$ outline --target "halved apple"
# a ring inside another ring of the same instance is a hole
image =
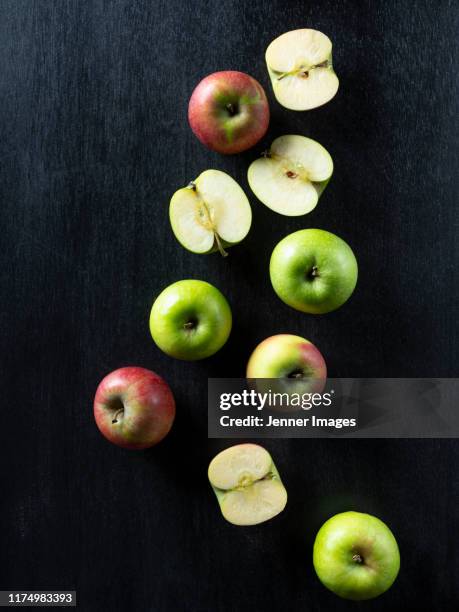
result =
[[[332,67],[332,43],[326,35],[316,30],[310,29],[298,29],[283,34],[270,43],[267,49],[265,57],[275,96],[278,102],[283,106],[291,110],[303,111],[315,108],[324,104],[333,98],[338,91],[339,81]]]
[[[244,192],[237,182],[224,172],[216,170],[206,170],[200,174],[198,178],[190,183],[187,187],[179,189],[173,196],[170,203],[169,213],[172,229],[179,242],[186,248],[195,253],[209,253],[218,249],[223,256],[227,255],[225,248],[240,242],[248,233],[251,225],[252,215],[250,204]]]
[[[272,518],[281,512],[285,507],[287,500],[287,494],[276,468],[269,453],[261,446],[254,444],[239,444],[226,449],[218,454],[210,463],[208,471],[209,480],[218,500],[222,514],[226,520],[235,525],[244,526],[259,524]]]
[[[286,135],[275,139],[269,150],[251,164],[248,171],[248,181],[251,188],[259,200],[274,211],[287,216],[296,216],[303,215],[314,209],[333,172],[333,161],[327,150],[316,141],[300,135]]]

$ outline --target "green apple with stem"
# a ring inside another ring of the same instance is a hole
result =
[[[314,314],[323,314],[337,309],[349,299],[356,286],[358,274],[358,265],[351,247],[343,240],[334,234],[320,229],[304,229],[290,234],[279,242],[274,249],[270,261],[270,275],[273,288],[282,301],[290,306],[303,312]]]
[[[248,181],[252,190],[259,200],[269,208],[280,214],[288,216],[297,216],[307,214],[315,208],[318,201],[333,173],[333,161],[327,150],[319,143],[309,138],[299,135],[285,135],[275,139],[268,150],[262,156],[251,164],[248,171]]]
[[[230,307],[226,299],[218,289],[206,281],[189,279],[178,281],[163,290],[153,303],[150,316],[150,331],[153,339],[159,348],[170,356],[184,360],[197,360],[206,358],[214,354],[227,342],[232,326],[232,316]]]
[[[235,525],[242,526],[256,525],[272,518],[280,513],[285,507],[287,500],[287,493],[282,483],[278,472],[268,451],[259,445],[246,443],[233,446],[224,450],[214,457],[208,468],[208,478],[219,503],[222,514],[226,520]]]
[[[245,193],[236,181],[226,173],[216,170],[206,170],[187,186],[176,191],[170,202],[169,215],[172,229],[177,239],[186,249],[198,254],[209,253],[217,250],[224,256],[228,255],[224,249],[238,243],[245,238],[250,229],[252,217],[251,207]]]
[[[338,514],[329,519],[320,529],[315,539],[313,551],[313,564],[319,579],[330,590],[341,597],[352,600],[366,600],[379,596],[391,587],[398,574],[400,566],[400,556],[397,541],[388,526],[375,516],[363,513],[350,511]]]
[[[326,35],[319,31],[312,29],[297,29],[283,34],[270,43],[266,51],[265,57],[274,93],[277,100],[281,105],[291,110],[300,111],[308,110],[321,106],[333,98],[338,91],[339,81],[334,71],[332,63],[332,42]]]

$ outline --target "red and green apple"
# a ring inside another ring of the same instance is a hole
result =
[[[94,415],[97,426],[103,435],[112,443],[127,449],[144,449],[155,445],[165,437],[171,428],[175,417],[175,400],[170,388],[163,378],[154,372],[141,367],[124,367],[116,370],[107,375],[100,383],[97,389],[94,401]]]
[[[268,103],[265,92],[259,82],[249,75],[238,71],[220,71],[207,76],[199,83],[193,92],[189,102],[188,115],[189,122],[192,130],[200,141],[209,148],[223,154],[235,154],[251,148],[263,137],[267,130],[270,116]]]
[[[294,379],[306,383],[311,382],[311,388],[306,390],[313,392],[319,392],[323,390],[326,381],[327,373],[326,363],[318,348],[307,339],[291,334],[279,334],[270,337],[261,342],[252,353],[247,366],[247,379]]]

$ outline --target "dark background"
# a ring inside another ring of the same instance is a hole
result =
[[[300,333],[317,344],[326,358],[331,376],[449,377],[458,375],[459,221],[457,202],[457,6],[452,2],[296,2],[251,0],[246,2],[3,0],[0,5],[0,144],[2,429],[0,589],[76,589],[81,610],[229,611],[300,610],[318,611],[411,609],[435,611],[458,609],[459,447],[457,440],[266,440],[289,492],[289,505],[283,514],[267,524],[240,529],[224,522],[205,476],[209,460],[225,443],[206,439],[206,382],[208,376],[243,376],[250,351],[265,337],[280,332]],[[402,570],[394,587],[377,601],[359,604],[342,601],[324,589],[314,574],[311,557],[315,532],[331,514],[350,509],[372,512],[390,524],[401,546]],[[302,315],[279,302],[269,285],[268,262],[273,246],[288,233],[304,227],[320,227],[337,233],[352,245],[360,265],[359,283],[353,298],[339,311],[320,317]],[[178,410],[173,432],[160,446],[145,452],[127,452],[104,441],[92,419],[92,399],[99,380],[111,370],[124,365],[143,365],[166,377],[176,395]],[[248,71],[265,86],[273,110],[270,130],[263,142],[245,154],[226,158],[203,148],[187,124],[187,102],[200,78],[222,68]],[[168,223],[168,203],[173,192],[208,167],[225,170],[238,180],[250,197],[254,217],[250,236],[227,257],[191,255],[176,242]],[[234,328],[228,344],[214,357],[199,363],[178,362],[159,352],[149,336],[148,317],[153,298],[169,283],[189,277],[209,280],[222,290],[233,308]],[[246,167],[276,136],[286,133],[306,134],[326,146],[335,161],[335,173],[316,210],[304,218],[280,217],[257,201],[247,186]],[[273,100],[263,55],[272,38],[298,27],[311,27],[327,32],[334,44],[334,62],[341,86],[337,96],[325,106],[304,114],[285,110]]]

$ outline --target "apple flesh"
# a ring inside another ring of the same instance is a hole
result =
[[[335,310],[347,301],[353,292],[357,283],[358,271],[357,261],[351,248],[344,240],[329,232],[318,229],[305,229],[292,233],[279,242],[274,249],[270,261],[270,275],[273,288],[281,300],[295,309],[312,314],[322,314]]]
[[[332,44],[329,38],[321,32],[311,29],[299,29],[284,33],[273,41],[267,48],[265,57],[274,93],[277,100],[281,105],[291,110],[302,111],[318,107],[326,103],[334,97],[338,90],[339,82],[332,65]]]
[[[341,597],[352,600],[367,600],[378,596],[390,588],[398,574],[400,566],[400,555],[396,539],[387,525],[372,515],[356,512],[344,512],[334,516],[323,525],[316,536],[313,552],[313,563],[317,574],[323,585]]]
[[[112,443],[127,449],[144,449],[155,445],[165,437],[171,428],[175,417],[175,403],[173,394],[167,383],[156,373],[141,367],[123,367],[112,372],[101,381],[97,389],[94,401],[94,415],[97,426],[103,435]]]
[[[267,521],[281,512],[285,507],[287,500],[287,494],[276,468],[269,453],[261,446],[254,444],[241,444],[231,447],[221,452],[211,461],[208,471],[209,480],[218,500],[222,514],[227,521],[235,525],[242,526],[254,525]]]
[[[189,279],[176,282],[165,289],[157,298],[152,307],[150,317],[150,329],[152,337],[159,348],[167,354],[178,359],[187,360],[197,360],[206,358],[217,352],[226,342],[230,334],[232,323],[232,316],[230,307],[226,299],[218,289],[205,281]]]
[[[259,200],[275,212],[288,216],[297,216],[307,214],[315,208],[321,195],[333,173],[333,161],[327,150],[321,145],[312,139],[299,135],[286,135],[275,139],[269,150],[251,164],[248,171],[248,181],[251,188]]]
[[[327,370],[325,360],[316,346],[309,341],[299,336],[288,334],[279,334],[270,337],[261,342],[252,353],[247,366],[247,379],[286,379],[299,382],[304,392],[321,392],[326,384]]]
[[[236,71],[220,71],[212,74],[203,79],[194,90],[189,103],[188,116],[191,129],[200,141],[209,148],[223,154],[234,154],[248,149],[255,145],[266,133],[269,123],[269,108],[266,95],[260,83],[247,74]]]
[[[216,170],[206,170],[186,187],[178,190],[171,199],[169,213],[172,229],[178,241],[186,248],[195,253],[209,253],[218,249],[223,256],[227,254],[224,248],[234,245],[244,239],[248,233],[251,225],[252,215],[250,204],[245,194],[237,182],[226,173]]]

